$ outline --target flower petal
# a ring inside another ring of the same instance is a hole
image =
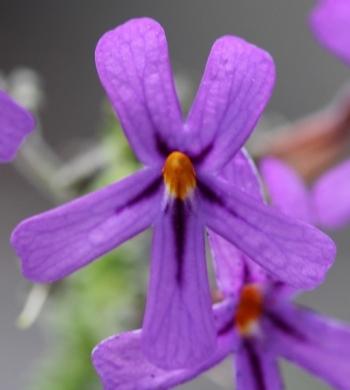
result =
[[[234,157],[233,159],[226,164],[223,168],[220,173],[220,177],[227,181],[232,185],[236,187],[240,190],[259,200],[264,201],[262,185],[261,185],[257,170],[255,165],[249,154],[243,147]]]
[[[143,344],[146,356],[155,364],[166,369],[188,367],[202,362],[212,353],[215,347],[215,334],[205,256],[204,237],[204,228],[194,209],[195,205],[175,199],[174,203],[167,206],[163,214],[155,224],[152,248],[152,258],[151,271],[146,310],[143,327]]]
[[[35,124],[34,119],[31,114],[15,102],[4,92],[0,91],[0,163],[13,160],[18,149],[27,135],[34,129]]]
[[[130,144],[140,161],[144,163],[153,165],[160,162],[161,155],[167,153],[165,143],[170,148],[175,148],[178,136],[182,129],[182,116],[175,90],[168,54],[168,49],[165,34],[161,26],[154,20],[147,18],[132,19],[132,20],[104,34],[98,43],[96,50],[96,64],[98,73],[102,83],[119,118]]]
[[[278,365],[277,363],[276,356],[258,340],[250,339],[243,339],[236,356],[236,372],[237,390],[253,390],[272,389],[274,390],[283,389],[283,386]]]
[[[325,227],[332,228],[339,228],[350,222],[350,187],[349,183],[350,173],[350,160],[345,162],[330,170],[325,174],[316,182],[312,191],[312,198],[316,216],[319,224]]]
[[[315,36],[320,43],[348,64],[350,64],[350,5],[348,0],[319,0],[316,6],[313,10],[310,16],[310,22],[311,28]]]
[[[22,262],[22,271],[25,277],[35,282],[50,282],[60,279],[85,265],[147,228],[154,220],[156,213],[160,211],[161,195],[161,179],[158,171],[145,169],[117,183],[100,190],[77,199],[59,207],[28,219],[19,224],[12,234],[12,244]]]
[[[230,295],[237,296],[246,278],[246,273],[249,272],[249,279],[253,278],[255,280],[257,275],[260,281],[261,272],[257,269],[261,267],[257,267],[248,259],[234,246],[229,242],[220,236],[209,230],[209,241],[214,261],[214,265],[218,286],[225,296]],[[220,176],[232,185],[258,199],[263,200],[262,192],[261,188],[254,164],[246,151],[243,148],[223,169]]]
[[[349,374],[350,362],[350,326],[341,323],[318,314],[309,310],[290,304],[280,305],[278,312],[278,320],[273,322],[274,328],[273,334],[271,338],[274,350],[287,359],[292,361],[316,375],[337,388],[346,390],[350,388],[350,378]]]
[[[237,37],[231,36],[225,36],[216,41],[211,50],[204,74],[196,97],[188,117],[187,126],[189,130],[189,141],[187,146],[193,155],[208,150],[207,156],[202,163],[203,169],[209,166],[213,169],[218,169],[225,165],[237,152],[241,148],[256,124],[271,95],[275,78],[275,68],[271,56],[263,50]],[[194,144],[193,139],[197,139]]]
[[[244,283],[264,283],[266,280],[266,275],[263,268],[252,261],[231,243],[219,235],[209,231],[209,241],[212,252],[216,277],[219,289],[224,295],[225,297],[231,295],[237,297]]]
[[[236,350],[239,343],[239,337],[236,333],[236,329],[234,320],[235,318],[236,307],[238,303],[239,296],[231,296],[226,298],[213,306],[213,312],[217,335],[221,336],[228,333],[232,333],[231,344],[232,350]]]
[[[101,379],[104,390],[112,390],[119,389],[132,390],[167,389],[188,381],[217,364],[232,352],[232,333],[222,335],[218,337],[218,345],[214,353],[205,362],[198,366],[194,366],[188,369],[165,370],[154,365],[146,359],[142,351],[141,344],[141,331],[138,330],[125,333],[108,338],[95,347],[92,354],[93,363]]]
[[[232,295],[233,296],[238,296],[244,281],[245,266],[243,254],[233,245],[219,235],[209,231],[209,240],[214,262],[215,274],[219,290],[226,296]]]
[[[332,240],[318,229],[299,221],[290,219],[284,216],[274,209],[265,205],[215,177],[199,177],[199,187],[201,194],[201,208],[206,225],[216,233],[232,243],[246,255],[278,279],[299,288],[306,289],[315,287],[322,282],[327,271],[334,260],[336,249]]]
[[[310,197],[307,189],[301,179],[293,169],[286,164],[275,158],[269,157],[263,159],[260,164],[260,171],[267,188],[272,205],[285,214],[312,224],[313,221],[311,210]]]

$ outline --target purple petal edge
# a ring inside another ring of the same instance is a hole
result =
[[[350,174],[350,160],[347,160],[327,172],[317,180],[312,189],[311,194],[314,211],[318,224],[327,228],[337,229],[342,227],[350,222],[350,186],[349,182]]]
[[[218,39],[214,44],[209,55],[202,80],[188,117],[186,125],[188,129],[188,149],[195,154],[201,150],[209,148],[208,155],[201,165],[203,171],[207,168],[214,170],[220,170],[226,163],[232,159],[242,146],[253,130],[272,93],[275,79],[275,68],[273,60],[267,52],[235,36],[225,36]],[[196,138],[196,142],[191,141]]]
[[[267,188],[271,203],[275,207],[280,211],[289,216],[306,222],[313,223],[314,221],[311,208],[310,195],[305,185],[302,180],[294,170],[282,161],[272,157],[266,157],[260,162],[259,169]]]
[[[317,313],[308,309],[287,303],[283,303],[279,308],[275,308],[275,311],[287,326],[280,327],[275,325],[271,337],[271,345],[275,352],[305,369],[337,389],[348,390],[350,387],[350,378],[349,374],[350,362],[350,326]]]
[[[168,389],[190,380],[214,366],[230,354],[231,354],[237,343],[237,338],[232,326],[232,330],[218,335],[218,342],[216,350],[210,355],[208,359],[197,365],[184,369],[165,370],[154,365],[146,358],[142,351],[141,329],[116,335],[108,338],[97,345],[92,352],[92,360],[96,370],[101,379],[104,390],[114,390],[118,389],[131,390]],[[227,318],[224,305],[214,305],[213,312],[216,319],[216,325],[219,329]]]
[[[12,161],[14,159],[19,148],[28,134],[32,132],[35,126],[35,120],[31,113],[30,113],[19,105],[4,92],[0,90],[0,163],[4,163]]]
[[[310,15],[309,21],[311,30],[312,30],[316,39],[327,49],[333,53],[348,65],[350,65],[350,4],[348,0],[318,0]]]
[[[37,282],[44,283],[55,281],[64,277],[87,264],[150,226],[159,210],[162,192],[156,185],[159,180],[159,171],[144,169],[116,183],[67,203],[61,206],[28,219],[20,223],[12,233],[11,243],[21,261],[23,275],[30,280]]]
[[[328,270],[335,259],[336,249],[334,242],[324,233],[312,226],[300,221],[291,219],[272,208],[267,206],[223,181],[210,176],[200,178],[205,183],[206,191],[201,195],[203,217],[207,226],[212,230],[229,241],[276,278],[297,288],[306,289],[311,289],[322,283]]]
[[[178,142],[183,129],[182,114],[176,93],[171,69],[165,32],[159,23],[149,18],[137,18],[128,21],[103,35],[97,45],[95,55],[97,70],[102,84],[120,120],[125,133],[135,154],[144,164],[152,166],[161,164],[163,157],[159,150],[159,144],[165,143],[171,148],[179,148]]]

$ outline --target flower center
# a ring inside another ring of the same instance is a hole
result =
[[[248,284],[243,287],[241,293],[239,303],[237,309],[235,320],[235,324],[239,332],[243,335],[251,335],[256,329],[258,320],[259,320],[262,314],[263,308],[263,297],[262,292],[259,287],[255,284]]]
[[[178,151],[173,151],[167,158],[164,165],[163,170],[163,174],[164,182],[170,195],[173,197],[183,200],[189,196],[195,188],[196,184],[196,176],[194,168],[191,161],[189,157],[183,153]]]

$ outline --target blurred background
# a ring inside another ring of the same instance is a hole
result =
[[[94,64],[94,51],[97,40],[104,32],[133,17],[149,16],[158,20],[166,30],[174,69],[179,78],[180,88],[189,100],[193,96],[210,48],[215,39],[225,34],[239,35],[269,51],[276,61],[278,74],[277,85],[267,111],[275,119],[293,121],[327,105],[350,76],[350,69],[320,47],[313,39],[307,25],[307,17],[314,1],[266,0],[161,0],[137,1],[106,0],[92,1],[0,0],[0,70],[6,78],[17,67],[31,68],[39,75],[45,98],[40,108],[40,122],[45,139],[63,161],[75,151],[88,149],[100,135],[104,114],[104,93],[99,83]],[[43,360],[49,360],[52,340],[47,318],[57,309],[54,303],[46,303],[39,319],[28,329],[23,330],[16,326],[16,321],[27,298],[30,286],[21,276],[16,258],[7,241],[13,226],[23,218],[52,207],[55,202],[65,198],[58,193],[56,200],[41,191],[13,166],[2,166],[0,170],[0,355],[0,389],[28,389],[38,376]],[[350,321],[349,297],[350,289],[348,282],[350,273],[349,230],[344,229],[334,235],[339,246],[337,262],[330,272],[326,283],[319,289],[302,297],[302,302],[325,313]],[[192,383],[184,385],[182,389],[232,389],[231,361],[220,367],[210,376],[203,376]],[[329,388],[291,365],[283,364],[288,389],[324,389]],[[65,363],[72,366],[77,357],[72,354]],[[65,343],[64,336],[55,339],[55,343]],[[68,389],[58,383],[56,389]],[[88,386],[75,388],[86,390]],[[90,316],[99,316],[95,311]]]

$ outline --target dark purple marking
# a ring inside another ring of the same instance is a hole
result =
[[[243,273],[242,277],[243,281],[244,284],[248,284],[252,282],[253,281],[250,268],[246,261],[243,261]]]
[[[304,334],[303,334],[297,329],[292,325],[285,321],[282,317],[271,311],[269,311],[265,310],[264,314],[276,328],[289,336],[294,338],[300,341],[305,342],[306,338]]]
[[[226,208],[228,212],[236,218],[239,218],[243,220],[248,224],[250,224],[248,222],[244,220],[245,219],[240,216],[238,216],[236,212],[224,202],[220,195],[215,192],[209,185],[200,181],[197,181],[197,187],[200,192],[204,198],[205,198],[212,203],[215,203]]]
[[[185,203],[180,199],[175,199],[170,209],[172,214],[172,219],[174,239],[175,249],[175,256],[177,264],[176,279],[179,285],[181,284],[183,275],[183,268],[184,256],[186,240],[186,216]]]
[[[163,181],[161,176],[154,180],[147,186],[138,193],[133,197],[125,204],[116,209],[115,212],[119,212],[125,208],[133,206],[136,203],[143,199],[146,199],[152,196],[159,188]]]
[[[197,187],[201,194],[208,200],[213,203],[216,203],[221,205],[224,203],[223,202],[219,195],[211,188],[206,184],[200,181],[197,181]]]
[[[234,328],[234,318],[233,318],[225,324],[222,328],[218,330],[218,336],[224,335],[229,332]]]
[[[275,280],[271,280],[270,282],[272,285],[274,289],[279,290],[285,288],[287,286],[286,283],[285,283],[281,281]]]
[[[238,218],[244,222],[248,225],[256,229],[256,228],[252,223],[248,221],[241,215],[237,214],[235,210],[222,199],[219,194],[208,185],[198,180],[197,183],[197,187],[200,192],[204,198],[213,203],[215,203],[221,206],[225,207],[229,214],[231,214],[233,217]]]
[[[204,161],[212,149],[213,148],[213,144],[211,142],[210,144],[197,154],[192,156],[190,154],[189,156],[191,160],[195,165],[200,164]]]
[[[263,369],[261,363],[260,358],[256,351],[252,340],[245,339],[243,343],[243,348],[245,348],[249,360],[251,365],[253,375],[251,376],[253,377],[256,384],[256,390],[264,390],[266,389]]]
[[[167,157],[172,151],[168,146],[165,140],[161,138],[162,137],[158,134],[156,134],[156,146],[157,150],[162,156]]]
[[[201,164],[205,159],[210,152],[212,150],[213,146],[210,142],[210,144],[195,155],[192,155],[189,153],[180,149],[181,148],[177,149],[170,148],[165,140],[158,134],[156,134],[156,138],[155,139],[157,151],[163,156],[166,157],[170,154],[175,151],[178,151],[183,153],[188,156],[193,164]]]

